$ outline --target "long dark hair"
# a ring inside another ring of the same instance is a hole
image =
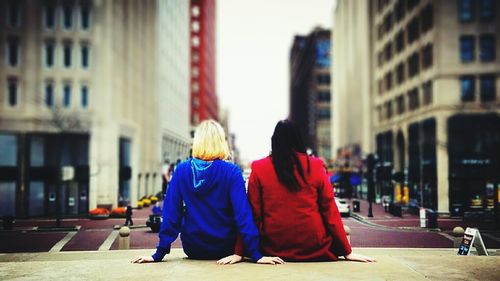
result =
[[[294,168],[296,167],[299,174],[303,181],[307,183],[305,176],[304,170],[297,155],[297,152],[306,153],[306,146],[300,132],[293,122],[287,120],[282,120],[277,123],[272,138],[272,149],[271,156],[274,169],[280,182],[286,186],[291,192],[295,192],[300,191],[301,187],[294,173]],[[307,158],[307,172],[310,173],[310,167],[309,158]]]

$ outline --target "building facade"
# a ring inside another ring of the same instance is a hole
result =
[[[371,53],[372,48],[371,25],[372,14],[370,7],[374,1],[339,1],[334,12],[334,20],[335,28],[331,38],[336,42],[332,50],[335,62],[332,66],[332,92],[337,94],[332,95],[332,146],[336,164],[340,166],[355,169],[359,168],[357,164],[362,158],[364,153],[373,151],[374,142],[371,137],[372,121],[371,105],[372,99],[372,80],[373,70],[372,65],[373,61]],[[352,20],[356,18],[356,24],[353,24]]]
[[[170,0],[158,1],[158,27],[157,31],[158,45],[158,68],[158,76],[157,90],[161,101],[159,111],[160,123],[162,134],[161,144],[162,150],[163,173],[167,169],[170,164],[175,163],[179,160],[183,160],[188,157],[191,145],[190,130],[190,67],[189,63],[190,45],[190,14],[188,1]]]
[[[373,149],[364,151],[378,154],[377,181],[377,196],[389,195],[397,202],[402,192],[395,187],[408,186],[408,195],[410,203],[434,209],[443,214],[461,215],[465,212],[479,212],[489,215],[498,214],[500,180],[498,174],[500,159],[500,97],[499,90],[500,64],[498,58],[499,48],[500,5],[494,0],[476,1],[379,0],[375,1],[354,1],[357,5],[351,18],[360,18],[370,13],[370,29],[362,36],[371,38],[370,55],[372,59],[370,96],[372,124],[370,141],[374,141]],[[361,71],[362,67],[353,63],[344,64],[337,62],[335,75],[351,68]],[[335,15],[343,19],[342,7],[353,6],[352,1],[340,1]],[[357,33],[354,26],[344,26],[343,34]],[[341,36],[336,32],[336,41],[345,40],[349,35]],[[352,80],[346,87],[355,87],[359,80]],[[350,99],[346,91],[336,93]]]
[[[170,127],[162,122],[180,122],[166,119],[161,105],[165,96],[158,93],[165,89],[158,85],[162,72],[171,73],[171,69],[162,69],[157,60],[165,60],[162,48],[168,48],[171,41],[159,41],[161,18],[169,14],[158,10],[170,5],[170,1],[105,1],[99,0],[51,1],[1,1],[0,46],[2,51],[0,57],[0,113],[0,215],[27,216],[74,215],[84,214],[96,206],[113,207],[134,203],[138,198],[161,191],[162,153],[162,145]],[[178,132],[185,143],[187,132]],[[180,70],[177,78],[188,75]],[[182,95],[179,89],[174,98]],[[178,104],[186,102],[179,98]]]
[[[312,153],[328,161],[332,158],[330,137],[331,137],[330,129],[331,110],[330,105],[331,95],[330,86],[331,56],[330,52],[331,46],[330,31],[316,27],[308,36],[296,36],[291,49],[290,58],[290,109],[289,118],[298,125],[306,139],[306,145],[310,148]]]
[[[216,87],[216,73],[215,69],[216,57],[216,18],[216,4],[215,0],[190,0],[190,21],[191,31],[190,35],[191,49],[191,64],[190,68],[191,72],[191,79],[190,83],[191,89],[191,125],[196,126],[202,121],[208,119],[218,120],[219,114],[219,108]]]

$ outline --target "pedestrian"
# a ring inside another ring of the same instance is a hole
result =
[[[353,253],[347,238],[339,212],[335,203],[333,191],[322,161],[315,157],[307,155],[304,142],[298,130],[293,123],[287,120],[282,120],[276,125],[272,139],[272,148],[271,155],[260,160],[253,162],[248,187],[248,196],[261,237],[261,248],[264,254],[281,257],[286,261],[335,261],[342,255],[346,260],[370,262],[375,259]]]
[[[236,241],[239,236],[253,262],[265,264],[279,264],[284,262],[278,257],[264,257],[261,253],[259,247],[259,234],[255,225],[245,191],[245,186],[241,172],[237,166],[226,161],[229,156],[229,150],[224,131],[218,123],[212,120],[202,121],[196,130],[193,141],[193,158],[177,164],[166,194],[163,207],[163,218],[159,233],[159,241],[156,252],[151,256],[136,257],[131,262],[135,263],[160,262],[170,251],[171,243],[176,240],[180,231],[184,253],[191,259],[214,259],[219,264],[232,264],[242,260],[242,256],[235,254]]]
[[[133,225],[132,216],[132,208],[129,203],[126,209],[126,213],[125,214],[126,218],[125,223],[124,225],[126,226],[130,225],[131,226]]]

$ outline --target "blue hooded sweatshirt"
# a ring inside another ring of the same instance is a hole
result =
[[[235,242],[238,234],[240,234],[247,253],[255,262],[263,256],[259,250],[259,234],[253,220],[251,209],[246,195],[243,177],[239,168],[234,164],[220,160],[216,160],[208,162],[193,158],[179,164],[176,169],[168,188],[163,206],[163,220],[160,228],[158,249],[152,258],[156,261],[161,261],[166,254],[170,252],[170,245],[177,237],[180,232],[184,252],[191,258],[200,259],[217,259],[234,254]]]

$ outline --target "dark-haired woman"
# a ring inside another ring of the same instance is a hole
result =
[[[272,139],[272,150],[271,155],[263,159],[253,162],[248,187],[248,194],[256,223],[260,232],[262,251],[267,255],[278,256],[288,261],[335,261],[341,256],[348,260],[369,262],[375,259],[357,254],[353,254],[344,229],[337,206],[334,202],[333,190],[321,160],[306,154],[306,148],[298,130],[291,121],[285,120],[277,123]]]

